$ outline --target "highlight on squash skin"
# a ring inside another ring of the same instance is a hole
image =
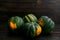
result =
[[[42,30],[43,29],[39,26],[38,25],[37,30],[36,32],[37,36],[41,34]]]
[[[39,20],[38,23],[42,26],[44,26],[44,22],[43,19]]]
[[[10,26],[12,29],[16,29],[17,27],[16,28],[16,23],[10,22]]]

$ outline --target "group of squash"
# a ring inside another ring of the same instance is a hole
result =
[[[45,33],[51,33],[49,32],[53,31],[55,24],[53,20],[47,16],[41,16],[38,20],[37,17],[33,14],[28,14],[23,17],[24,18],[17,16],[11,17],[8,21],[9,27],[12,31],[16,31],[16,30],[20,29],[19,32],[20,30],[23,34],[24,31],[24,34],[28,36],[33,37],[39,36],[42,32]]]

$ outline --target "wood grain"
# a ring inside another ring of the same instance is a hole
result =
[[[60,18],[59,17],[60,17],[60,1],[59,0],[0,0],[0,13],[5,15],[6,14],[8,17],[9,15],[14,14],[14,15],[11,16],[13,16],[17,14],[17,15],[20,15],[21,16],[22,15],[22,16],[26,14],[32,13],[35,14],[37,17],[43,16],[43,15],[49,16],[51,18],[55,21],[56,24],[60,24]],[[15,13],[17,13],[15,14]],[[24,12],[24,13],[23,12]]]
[[[60,25],[56,25],[55,28],[51,34],[47,36],[46,35],[37,37],[35,38],[28,38],[20,36],[16,35],[18,36],[14,35],[11,34],[9,37],[8,33],[7,26],[6,24],[0,24],[0,40],[60,40],[60,29]],[[59,30],[55,30],[58,29],[59,29]]]

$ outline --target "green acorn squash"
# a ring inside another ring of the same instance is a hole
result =
[[[53,30],[55,25],[54,21],[50,18],[46,16],[41,16],[39,20],[38,19],[38,24],[42,26],[44,34],[45,33],[49,33]]]
[[[37,20],[36,16],[32,14],[29,14],[27,15],[23,18],[25,22],[37,22]]]
[[[33,37],[32,38],[37,36],[41,34],[42,30],[41,26],[35,22],[34,23],[32,22],[30,23],[25,23],[25,25],[24,29],[25,33],[23,34],[25,34],[29,37]]]
[[[13,16],[15,17],[11,17],[8,21],[9,28],[8,31],[10,28],[11,31],[15,31],[20,28],[21,28],[22,25],[23,27],[24,22],[22,18],[18,16]]]

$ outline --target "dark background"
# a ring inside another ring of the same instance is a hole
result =
[[[14,37],[11,36],[11,37],[7,36],[7,32],[8,32],[6,23],[10,17],[12,17],[12,16],[21,16],[21,17],[24,17],[24,15],[30,14],[29,13],[32,13],[35,14],[37,16],[37,18],[41,16],[47,16],[53,19],[52,19],[55,22],[55,28],[51,34],[51,36],[39,37],[35,39],[35,40],[60,40],[60,25],[59,24],[60,24],[60,0],[0,0],[0,40],[29,40],[30,39],[22,38],[22,37],[16,37],[15,35]],[[34,40],[34,39],[33,40]]]
[[[37,17],[44,16],[42,15],[47,16],[49,17],[53,19],[51,20],[54,20],[56,24],[59,24],[60,22],[60,1],[58,0],[0,0],[0,18],[1,22],[2,22],[8,19],[10,17],[15,16],[13,15],[24,16],[26,14],[32,13],[36,15]],[[9,17],[9,15],[10,15],[10,16]],[[2,21],[2,20],[3,20],[3,21]]]

